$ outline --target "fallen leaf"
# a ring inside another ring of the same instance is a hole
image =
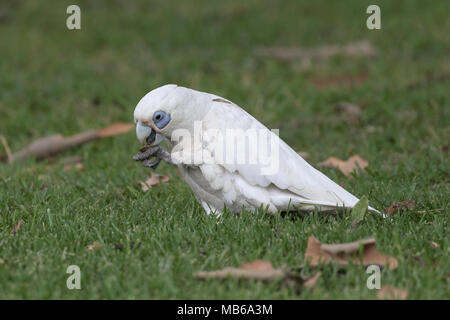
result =
[[[340,170],[345,176],[347,176],[358,168],[363,169],[367,167],[368,166],[368,162],[363,159],[358,155],[354,155],[347,160],[346,161],[339,159],[335,157],[331,157],[324,161],[319,163],[318,164],[319,167],[336,168]]]
[[[23,220],[21,219],[20,219],[17,224],[12,227],[11,231],[14,236],[17,235],[18,231],[22,229],[23,224]]]
[[[345,102],[340,102],[336,104],[335,103],[334,108],[336,110],[343,114],[344,118],[345,121],[350,124],[354,124],[359,122],[361,117],[361,108],[357,105]]]
[[[349,260],[356,264],[362,264],[366,266],[373,264],[383,266],[387,265],[391,269],[397,268],[398,264],[397,260],[393,257],[382,254],[377,250],[375,245],[376,241],[374,238],[366,239],[348,243],[336,244],[322,244],[313,236],[309,236],[307,247],[305,254],[305,260],[309,260],[310,266],[317,266],[320,264],[332,262],[342,266],[347,265]]]
[[[433,241],[430,241],[429,243],[432,248],[436,250],[439,249],[439,244]]]
[[[315,58],[324,59],[339,55],[352,57],[357,56],[372,56],[376,54],[376,51],[368,41],[359,41],[357,42],[353,42],[343,45],[327,45],[309,48],[300,46],[292,47],[261,47],[256,49],[255,53],[260,56],[274,58],[279,60],[288,61],[298,59],[308,59]]]
[[[65,164],[63,170],[64,171],[66,172],[71,170],[75,168],[75,169],[79,171],[83,171],[84,169],[84,165],[81,163],[77,163],[73,165],[71,164]]]
[[[243,263],[241,266],[242,269],[251,270],[269,270],[273,271],[274,269],[271,263],[270,262],[257,259],[250,262]]]
[[[93,243],[87,246],[87,251],[93,251],[95,249],[99,249],[101,248],[101,244],[99,242],[95,241]]]
[[[360,73],[362,74],[348,75],[339,76],[311,79],[312,83],[318,88],[320,89],[328,87],[343,86],[345,86],[350,87],[354,85],[363,83],[367,78],[367,74],[365,73]]]
[[[364,195],[354,206],[352,210],[351,215],[353,219],[356,223],[360,222],[365,219],[364,218],[368,210],[368,198]]]
[[[147,192],[152,186],[169,181],[169,177],[160,175],[158,174],[152,173],[150,177],[144,182],[145,181],[139,181],[142,191]]]
[[[0,258],[0,264],[4,264],[5,262],[5,260]]]
[[[82,162],[82,158],[79,156],[69,156],[71,157],[66,157],[59,160],[60,163],[65,164],[75,164],[80,163]]]
[[[300,151],[298,151],[297,154],[301,156],[304,160],[309,160],[310,155],[309,154],[308,152]]]
[[[401,209],[406,208],[409,210],[414,210],[415,206],[415,201],[413,200],[404,200],[406,201],[398,202],[393,202],[390,207],[386,209],[385,213],[388,215],[391,215],[396,213],[401,212]]]
[[[255,260],[247,263],[243,263],[239,268],[229,267],[220,270],[212,271],[203,271],[195,273],[194,277],[201,279],[226,279],[230,277],[236,279],[258,280],[268,282],[279,280],[288,281],[298,281],[303,282],[300,276],[297,276],[291,273],[284,268],[279,269],[275,269],[270,262],[259,260]]]
[[[443,210],[442,208],[438,208],[440,209],[434,209],[430,210],[430,209],[426,210],[422,210],[416,212],[420,214],[428,213],[439,212]]]
[[[303,286],[312,290],[315,287],[318,280],[322,274],[319,270],[313,277],[312,277],[308,279],[304,282]]]
[[[97,130],[91,130],[77,134],[68,137],[64,137],[60,134],[51,135],[37,140],[21,150],[12,154],[10,158],[10,162],[29,157],[34,155],[37,159],[41,159],[71,148],[72,148],[91,141],[116,135],[129,131],[134,128],[134,124],[124,123],[115,123],[103,129]]]
[[[2,143],[6,153],[7,159],[7,163],[12,163],[13,161],[12,153],[11,152],[10,148],[6,139],[3,135],[0,135],[0,139]]]
[[[395,288],[395,287],[388,285],[384,285],[377,293],[377,297],[378,299],[397,300],[404,300],[408,297],[409,293],[408,290],[404,289]]]

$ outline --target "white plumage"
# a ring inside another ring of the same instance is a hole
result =
[[[156,130],[158,136],[164,136],[171,148],[172,159],[178,166],[184,178],[207,213],[220,214],[224,207],[234,212],[240,213],[243,207],[252,210],[266,207],[269,212],[285,211],[289,209],[312,210],[329,210],[351,208],[358,202],[358,198],[351,194],[308,163],[282,140],[272,133],[261,123],[237,105],[221,97],[174,85],[166,85],[150,92],[142,98],[136,107],[134,117],[137,124],[137,134],[140,141],[144,142],[152,130]],[[224,145],[236,145],[231,140],[227,130],[235,132],[263,132],[277,143],[278,154],[276,158],[248,143],[244,149],[245,156],[236,148],[232,158],[226,156],[232,153]],[[161,129],[154,123],[154,115],[158,110],[170,115],[170,121]],[[192,137],[177,139],[180,133],[189,132]],[[216,161],[218,151],[223,150],[223,161]],[[278,168],[273,172],[264,172],[270,166]],[[258,159],[257,163],[248,161],[248,159]],[[159,143],[160,139],[156,138],[155,143]],[[370,207],[371,211],[379,212]]]

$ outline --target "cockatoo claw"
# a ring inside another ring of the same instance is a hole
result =
[[[158,146],[154,146],[146,149],[142,149],[140,150],[144,150],[139,153],[134,155],[133,158],[136,161],[142,161],[148,159],[153,156],[159,151],[160,147]]]
[[[156,169],[157,167],[161,161],[161,159],[157,158],[155,159],[157,160],[152,161],[149,159],[147,159],[142,161],[142,165],[145,167],[148,167],[152,169]]]
[[[159,146],[154,146],[146,148],[148,147],[141,148],[141,152],[133,156],[134,161],[141,161],[144,167],[148,167],[154,169],[156,169],[162,159],[169,164],[175,165],[171,159],[170,153],[161,147]],[[151,158],[157,158],[152,161]]]

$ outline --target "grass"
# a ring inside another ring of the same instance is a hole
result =
[[[372,206],[384,210],[394,201],[414,199],[417,208],[387,220],[369,215],[363,223],[353,228],[350,216],[327,220],[315,214],[298,220],[245,213],[240,216],[225,213],[222,224],[205,215],[189,189],[174,169],[162,164],[157,172],[171,176],[170,182],[142,193],[137,183],[151,172],[130,160],[140,146],[133,132],[87,144],[44,161],[29,160],[12,165],[0,164],[0,299],[247,299],[376,299],[376,292],[366,288],[367,275],[363,268],[352,266],[341,276],[333,266],[326,266],[314,292],[277,285],[236,281],[197,281],[191,274],[196,271],[218,269],[259,258],[271,261],[275,267],[302,265],[308,235],[314,235],[322,242],[345,242],[375,235],[378,249],[399,259],[399,268],[382,272],[382,283],[409,290],[410,299],[449,299],[449,180],[448,139],[450,132],[449,80],[431,80],[450,72],[449,1],[377,1],[382,11],[382,30],[370,31],[365,27],[366,7],[374,1],[340,1],[290,1],[282,6],[273,1],[183,2],[171,6],[166,2],[78,1],[82,12],[82,31],[70,31],[65,28],[66,8],[73,1],[34,2],[29,0],[0,3],[0,131],[15,151],[42,136],[57,133],[68,135],[120,121],[132,121],[133,108],[146,91],[171,82],[220,95],[242,106],[270,128],[280,128],[280,136],[295,149],[310,152],[312,164],[333,156],[345,159],[356,153],[370,162],[366,172],[348,177],[328,168],[322,171],[357,196],[367,195]],[[315,46],[364,40],[370,41],[380,54],[370,57],[284,62],[256,56],[253,49],[260,46],[295,45]],[[342,85],[317,88],[310,80],[367,73],[367,80],[353,86]],[[360,123],[350,124],[331,107],[341,101],[365,105]],[[66,289],[66,268],[74,263],[82,269],[81,290]],[[83,157],[84,171],[64,170],[60,160],[73,154]],[[13,237],[10,229],[22,218],[24,227]],[[88,252],[85,248],[96,240],[102,248]],[[437,251],[429,245],[430,240],[439,244]],[[420,256],[425,265],[418,264],[413,256]],[[123,244],[123,250],[114,249],[117,243]]]

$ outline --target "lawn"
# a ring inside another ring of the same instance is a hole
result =
[[[346,159],[356,153],[370,163],[363,172],[346,176],[334,169],[321,168],[325,174],[357,196],[367,195],[371,205],[383,211],[395,201],[415,200],[415,208],[385,219],[370,214],[361,224],[353,225],[351,215],[327,219],[316,213],[300,219],[243,212],[240,216],[226,212],[220,224],[215,217],[207,216],[175,169],[163,163],[156,171],[170,177],[170,181],[143,192],[138,183],[152,172],[131,159],[140,146],[134,132],[95,141],[41,161],[30,159],[12,164],[0,163],[0,299],[376,299],[376,290],[367,289],[365,268],[350,265],[343,274],[333,265],[325,266],[314,290],[302,290],[274,283],[227,280],[199,280],[192,276],[196,271],[220,269],[256,259],[268,260],[276,267],[294,268],[303,264],[308,236],[313,235],[324,243],[341,243],[374,236],[379,250],[397,258],[399,265],[395,270],[382,270],[381,284],[409,290],[409,299],[449,299],[449,222],[450,50],[449,1],[376,1],[381,8],[382,30],[366,29],[366,7],[375,1],[276,1],[185,1],[170,5],[167,1],[76,1],[81,9],[81,30],[66,29],[66,7],[74,1],[23,1],[0,2],[0,130],[13,152],[46,135],[60,133],[66,136],[118,122],[132,122],[135,105],[145,93],[168,82],[220,95],[240,105],[268,127],[280,129],[280,136],[296,150],[308,152],[313,166],[331,156]],[[376,56],[337,56],[321,59],[297,59],[285,61],[258,55],[256,49],[265,46],[304,46],[310,48],[333,44],[343,44],[366,40],[377,50]],[[359,121],[349,121],[334,106],[342,101],[363,107]],[[81,270],[81,290],[69,290],[66,286],[68,265],[78,265]],[[69,156],[81,156],[84,170],[65,170],[62,161]],[[11,230],[21,219],[24,223],[15,236]],[[304,269],[304,275],[314,275],[314,270]],[[100,248],[86,250],[95,241]]]

